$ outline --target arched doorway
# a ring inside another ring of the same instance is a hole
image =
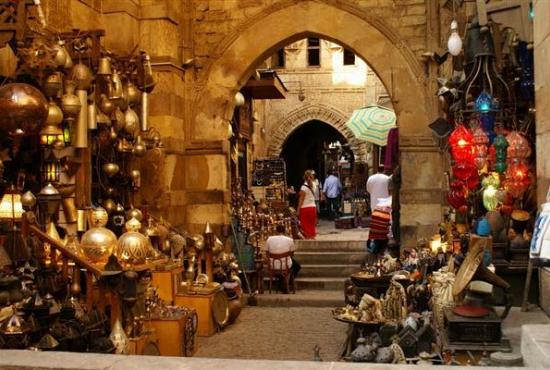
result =
[[[325,152],[330,143],[338,142],[343,145],[347,143],[346,139],[340,132],[330,125],[324,122],[317,120],[312,120],[301,125],[288,135],[282,147],[281,156],[285,159],[287,174],[287,184],[298,190],[303,181],[303,175],[306,169],[311,169],[315,170],[321,180],[326,176],[326,167],[324,151]]]
[[[335,41],[363,58],[378,76],[390,94],[399,123],[402,167],[401,204],[402,224],[405,228],[404,244],[416,244],[416,237],[432,235],[440,221],[441,205],[442,162],[427,124],[433,120],[435,113],[430,111],[432,101],[424,67],[415,53],[394,27],[374,12],[366,12],[359,7],[338,1],[284,0],[267,7],[257,14],[245,20],[217,46],[216,52],[204,66],[202,73],[202,89],[196,91],[192,114],[192,121],[187,127],[186,174],[202,174],[199,187],[189,179],[185,183],[194,191],[217,193],[229,191],[228,154],[220,143],[228,139],[228,125],[233,113],[235,93],[244,85],[260,63],[284,45],[310,36]],[[187,225],[193,230],[193,224],[198,228],[211,217],[214,201],[221,198],[217,195],[200,198],[206,200],[187,207],[186,218],[194,220]],[[228,216],[229,201],[216,206],[225,224],[229,222]],[[209,147],[209,152],[203,152],[202,147]]]

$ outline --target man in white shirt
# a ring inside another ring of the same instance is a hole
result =
[[[277,224],[276,229],[277,235],[270,236],[267,240],[265,244],[265,250],[273,254],[280,254],[285,253],[290,251],[294,251],[295,248],[293,239],[285,235],[285,226],[281,224]],[[291,271],[293,279],[295,278],[299,271],[301,267],[297,261],[290,257],[287,257],[287,263]],[[270,259],[271,268],[275,270],[281,269],[281,261],[277,260]]]
[[[383,168],[381,165],[378,169],[378,173],[370,176],[367,181],[366,188],[367,191],[370,195],[370,208],[372,212],[378,203],[378,199],[383,198],[389,198],[389,185],[391,177],[383,173]]]

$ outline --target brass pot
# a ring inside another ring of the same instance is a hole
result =
[[[79,64],[74,65],[71,71],[70,75],[70,79],[76,82],[76,90],[88,90],[90,87],[93,79],[93,75],[90,69],[86,65],[82,63],[77,63]]]
[[[28,84],[22,83],[9,83],[0,87],[0,127],[8,132],[18,129],[23,130],[25,134],[33,134],[38,132],[47,119],[48,113],[48,102],[40,90]]]
[[[120,168],[119,167],[116,163],[104,163],[102,167],[103,172],[109,177],[111,177],[115,175],[119,172]]]
[[[75,89],[76,85],[74,81],[68,80],[70,81],[66,81],[65,88],[65,93],[62,97],[61,102],[61,107],[66,116],[73,118],[75,118],[80,112],[81,107],[81,103],[79,97],[75,93]]]

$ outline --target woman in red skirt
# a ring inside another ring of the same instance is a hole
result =
[[[306,170],[304,176],[304,183],[300,189],[298,203],[298,216],[306,239],[314,239],[316,235],[317,214],[317,210],[315,201],[313,179],[313,170]]]

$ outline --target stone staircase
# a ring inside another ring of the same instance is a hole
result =
[[[338,307],[344,305],[344,283],[350,274],[359,270],[359,266],[364,260],[366,256],[366,242],[361,240],[348,241],[344,240],[295,240],[296,249],[294,257],[301,265],[301,270],[296,281],[297,294],[269,294],[266,288],[263,294],[256,296],[255,304],[259,306],[282,307]]]
[[[302,267],[297,279],[297,288],[300,290],[339,290],[343,292],[344,282],[352,273],[358,271],[360,264],[364,261],[366,254],[365,241],[317,240],[299,240],[294,242],[296,246],[295,259],[300,263]]]

